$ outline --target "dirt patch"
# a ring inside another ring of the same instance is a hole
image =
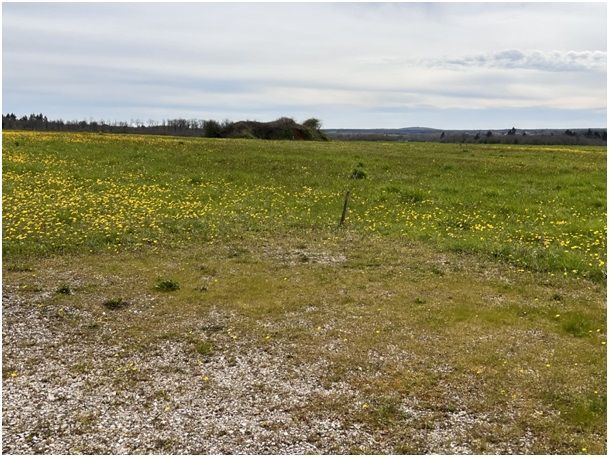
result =
[[[278,260],[283,263],[292,266],[305,264],[309,263],[326,265],[337,264],[345,262],[347,258],[343,253],[335,253],[305,249],[288,249],[286,250],[266,250],[265,255],[274,260]]]

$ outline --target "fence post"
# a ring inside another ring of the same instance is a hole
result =
[[[345,197],[342,213],[340,221],[339,226],[343,225],[346,218],[348,207],[349,199],[350,195],[350,191],[347,191]]]

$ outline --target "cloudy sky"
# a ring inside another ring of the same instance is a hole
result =
[[[158,4],[3,4],[3,113],[43,112],[53,119],[156,120],[173,117],[270,120],[284,115],[300,120],[315,116],[329,128],[349,128],[425,126],[447,129],[474,128],[604,127],[606,123],[607,14],[605,4],[442,4],[382,3],[352,4]]]

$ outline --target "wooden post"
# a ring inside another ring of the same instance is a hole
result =
[[[342,213],[339,226],[341,226],[343,225],[346,218],[348,207],[349,199],[350,195],[350,191],[347,191],[345,197]]]

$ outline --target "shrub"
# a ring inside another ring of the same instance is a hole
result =
[[[352,171],[351,176],[350,174],[350,179],[366,179],[368,174],[364,171],[363,167],[363,163],[360,162]]]

